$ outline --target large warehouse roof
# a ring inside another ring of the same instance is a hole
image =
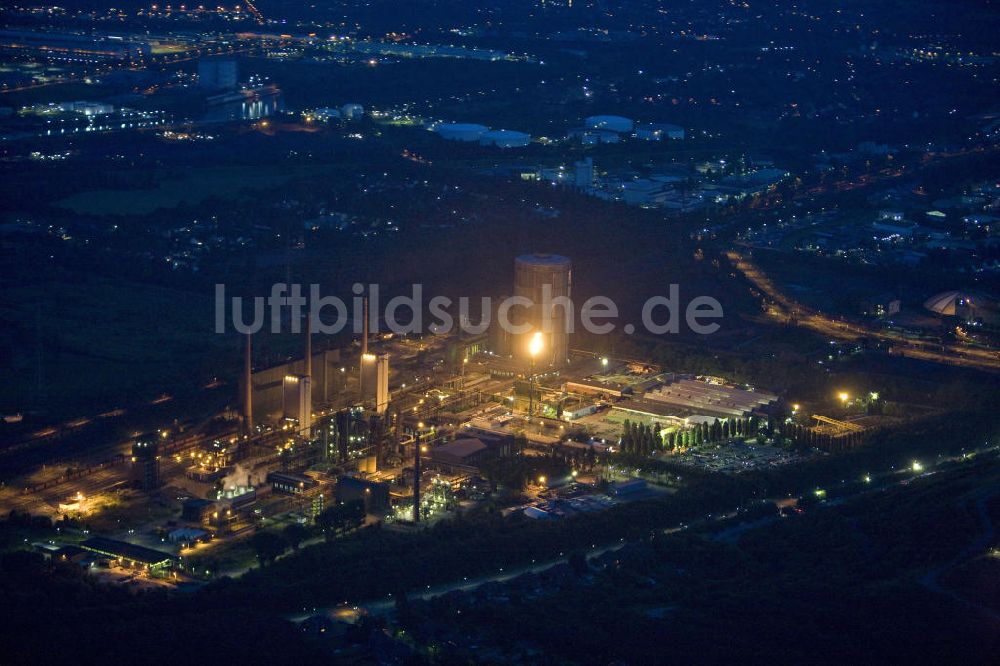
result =
[[[710,383],[698,380],[683,379],[673,383],[648,392],[643,396],[648,400],[659,402],[694,413],[725,417],[746,415],[756,408],[761,407],[777,400],[777,396],[766,392],[745,390],[734,387]]]
[[[84,549],[112,557],[121,558],[155,567],[168,565],[177,560],[176,556],[164,552],[125,542],[102,537],[92,537],[79,544]]]

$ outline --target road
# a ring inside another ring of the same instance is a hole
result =
[[[417,599],[426,600],[452,592],[472,590],[488,583],[508,581],[526,573],[539,573],[568,561],[568,555],[557,558],[510,568],[501,568],[498,572],[479,576],[471,579],[467,578],[437,585],[430,585],[421,590],[414,590],[407,593],[408,599]],[[395,599],[390,595],[384,598],[365,601],[353,607],[373,615],[383,615],[395,610]],[[299,622],[318,614],[325,614],[331,617],[342,617],[346,602],[344,604],[318,609],[289,616],[290,621]],[[617,551],[626,544],[622,540],[617,543],[592,548],[585,553],[587,557],[599,556],[605,553]]]
[[[816,331],[831,339],[856,341],[861,338],[873,338],[893,343],[889,354],[959,366],[1000,372],[1000,354],[997,350],[958,345],[944,345],[907,337],[900,332],[868,328],[862,324],[835,319],[800,304],[783,292],[753,263],[735,251],[731,251],[726,254],[735,267],[760,291],[777,304],[768,314],[789,323]]]
[[[489,583],[507,581],[526,573],[539,573],[568,561],[567,554],[556,558],[514,567],[505,567],[496,572],[470,578],[464,578],[407,592],[408,598],[425,600],[456,591],[468,591]],[[333,606],[318,608],[289,615],[288,619],[294,622],[300,622],[319,613],[336,619],[345,619],[345,612],[352,611],[356,614],[384,615],[395,610],[395,599],[390,595],[383,598],[373,599],[354,604],[347,602]],[[838,497],[824,504],[828,506],[835,506],[869,493],[882,492],[888,487],[904,485],[912,481],[914,474],[906,470],[892,470],[879,474],[869,475],[871,479],[884,478],[891,479],[891,483],[862,488],[851,494]],[[662,531],[666,534],[676,533],[684,530],[701,528],[733,519],[743,512],[738,508],[722,514],[711,514],[689,523],[680,523]],[[781,518],[774,516],[724,529],[714,538],[729,542],[737,542],[741,533],[777,522]],[[967,454],[939,458],[924,465],[924,471],[918,476],[928,476],[934,474],[934,468],[943,464],[973,459],[987,453],[996,453],[999,447],[986,447]],[[626,544],[623,539],[609,544],[595,545],[584,553],[588,558],[619,550]],[[976,542],[992,539],[992,524],[988,532]],[[770,501],[787,501],[788,498],[776,498]]]

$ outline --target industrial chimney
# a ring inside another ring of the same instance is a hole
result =
[[[244,368],[244,392],[243,399],[244,433],[247,437],[252,436],[253,426],[252,401],[253,388],[252,381],[252,334],[247,333],[245,341]]]

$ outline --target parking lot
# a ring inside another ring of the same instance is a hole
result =
[[[803,460],[803,455],[777,447],[738,440],[729,443],[692,448],[682,453],[669,456],[669,461],[718,472],[735,473],[764,468],[773,468]]]

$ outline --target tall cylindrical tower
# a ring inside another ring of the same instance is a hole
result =
[[[535,253],[517,257],[515,261],[515,274],[514,295],[529,299],[533,304],[530,308],[513,307],[511,319],[516,323],[527,323],[532,327],[528,333],[514,336],[512,346],[515,357],[531,361],[531,339],[541,331],[543,342],[534,362],[537,367],[560,366],[566,362],[568,355],[568,318],[572,319],[574,313],[571,302],[571,261],[565,256]]]

